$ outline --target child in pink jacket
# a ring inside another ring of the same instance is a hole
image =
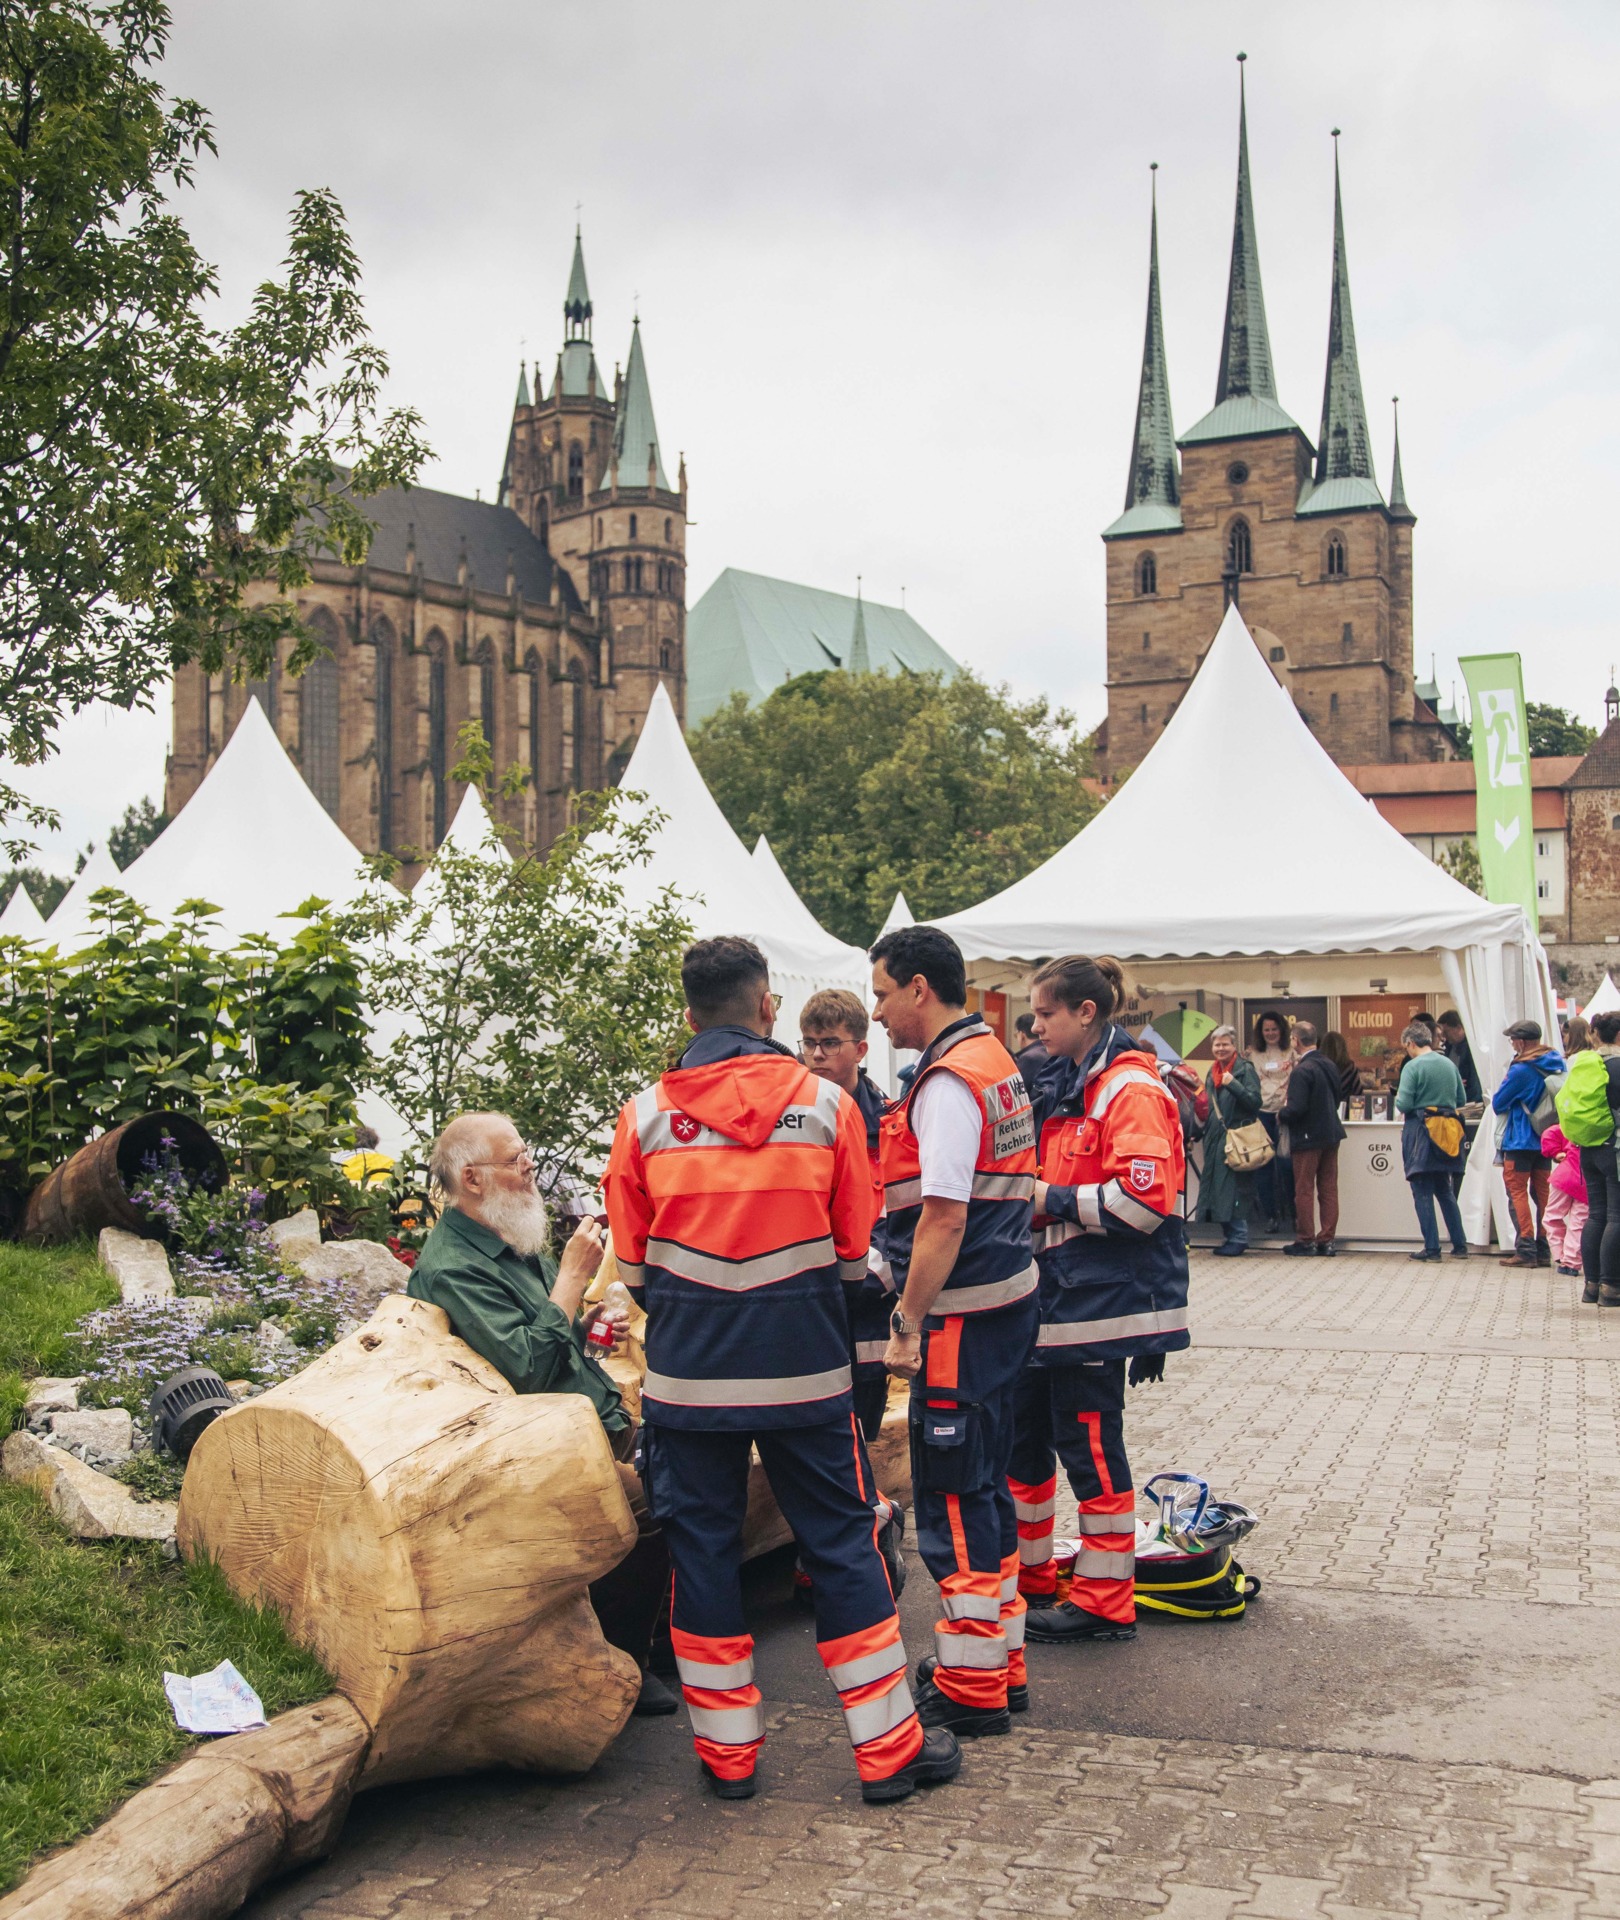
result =
[[[1581,1273],[1581,1240],[1588,1213],[1588,1198],[1578,1150],[1568,1141],[1556,1123],[1541,1135],[1541,1152],[1555,1162],[1550,1181],[1550,1192],[1543,1225],[1558,1273],[1577,1278]]]

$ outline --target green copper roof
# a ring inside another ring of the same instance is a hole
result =
[[[1360,379],[1350,293],[1337,150],[1335,146],[1334,240],[1328,352],[1314,484],[1304,490],[1297,511],[1303,513],[1338,511],[1355,506],[1384,504],[1376,482]]]
[[[1273,400],[1254,395],[1244,395],[1223,401],[1177,438],[1180,447],[1200,443],[1286,432],[1302,433],[1302,428]]]
[[[1275,402],[1277,396],[1260,272],[1246,130],[1246,93],[1240,64],[1240,130],[1237,189],[1223,341],[1216,396],[1218,404],[1231,398],[1253,395]]]
[[[559,356],[562,392],[568,397],[585,397],[591,393],[591,375],[595,374],[595,394],[606,400],[610,395],[596,364],[593,350],[589,340],[569,340],[564,346]]]
[[[515,406],[527,406],[531,404],[526,365],[520,361],[520,376],[515,401]]]
[[[837,664],[857,671],[857,645],[865,643],[870,671],[906,670],[953,675],[957,664],[905,610],[735,569],[725,569],[687,613],[687,725],[694,726],[740,691],[754,704],[790,678]]]
[[[1392,519],[1414,525],[1416,517],[1410,508],[1405,497],[1399,437],[1398,396],[1393,403],[1395,419],[1391,486],[1389,509]]]
[[[852,634],[845,663],[846,670],[852,673],[868,673],[872,670],[870,653],[866,634],[863,600],[858,586]]]
[[[1150,271],[1143,354],[1134,443],[1124,514],[1105,531],[1104,538],[1130,532],[1170,530],[1181,526],[1179,476],[1163,330],[1158,257],[1155,181],[1150,230]]]
[[[633,324],[633,335],[623,387],[619,399],[613,451],[597,491],[605,491],[615,484],[627,487],[647,487],[650,462],[654,463],[657,488],[670,490],[662,462],[637,317]]]
[[[565,337],[569,339],[580,338],[589,341],[592,310],[585,269],[580,230],[576,225],[576,239],[564,309],[566,326]]]

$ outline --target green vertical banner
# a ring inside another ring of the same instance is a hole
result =
[[[1478,848],[1487,898],[1495,903],[1518,904],[1526,911],[1533,930],[1540,931],[1534,857],[1531,772],[1520,660],[1518,653],[1466,657],[1458,661],[1469,693],[1476,786]]]

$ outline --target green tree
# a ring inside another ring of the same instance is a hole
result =
[[[359,264],[335,196],[320,189],[296,197],[283,276],[259,285],[246,320],[231,328],[208,323],[217,283],[170,204],[214,142],[201,107],[166,95],[154,77],[171,25],[163,0],[4,0],[0,23],[0,757],[25,768],[49,753],[60,719],[97,700],[145,706],[180,661],[262,675],[278,640],[291,635],[295,670],[314,653],[293,601],[318,553],[358,563],[372,533],[358,500],[413,478],[425,452],[416,414],[379,406],[387,362],[367,332],[359,291]],[[0,823],[46,825],[52,816],[0,782]]]
[[[127,807],[120,821],[109,830],[107,842],[109,851],[121,870],[126,869],[168,826],[170,818],[166,811],[160,811],[152,799],[148,797]]]
[[[1538,757],[1584,755],[1596,741],[1597,729],[1582,722],[1570,711],[1548,704],[1527,701],[1526,716],[1531,755]]]
[[[1021,878],[1073,836],[1102,803],[1085,782],[1093,763],[1071,715],[1040,699],[1021,701],[965,672],[946,680],[937,674],[855,675],[827,670],[794,678],[751,709],[740,694],[697,729],[690,743],[699,767],[732,826],[750,844],[764,832],[792,882],[820,922],[849,942],[868,942],[901,890],[920,919],[964,908]]]
[[[72,879],[47,873],[35,865],[13,866],[0,877],[0,911],[4,910],[17,886],[24,885],[39,912],[48,918],[70,887]]]
[[[1485,889],[1482,867],[1476,841],[1471,836],[1448,843],[1441,851],[1435,863],[1466,887],[1483,897]]]

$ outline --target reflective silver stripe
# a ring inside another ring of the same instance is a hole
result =
[[[1075,1187],[1077,1211],[1082,1229],[1095,1232],[1103,1230],[1099,1210],[1099,1188],[1094,1184]]]
[[[1051,1518],[1055,1515],[1055,1496],[1039,1502],[1028,1502],[1015,1498],[1013,1502],[1016,1519],[1032,1522]]]
[[[945,1617],[950,1620],[975,1619],[995,1622],[1000,1616],[1000,1598],[967,1594],[950,1594],[941,1596]]]
[[[627,1287],[635,1289],[643,1288],[645,1284],[645,1265],[620,1259],[617,1262],[618,1276]]]
[[[865,1279],[869,1269],[867,1257],[865,1255],[854,1259],[838,1259],[839,1276],[842,1281],[850,1283],[857,1283]]]
[[[936,1629],[935,1638],[936,1653],[941,1666],[992,1670],[1003,1668],[1007,1665],[1007,1648],[1004,1633],[993,1636],[972,1636],[948,1633]]]
[[[643,1093],[636,1101],[638,1138],[643,1155],[669,1151],[711,1150],[737,1150],[743,1143],[711,1127],[701,1126],[691,1139],[681,1138],[674,1130],[674,1122],[680,1115],[680,1109],[658,1109],[655,1100],[650,1112],[642,1105],[650,1096]],[[837,1110],[834,1106],[829,1114],[825,1097],[820,1095],[813,1105],[793,1104],[785,1109],[762,1145],[809,1146],[824,1149],[832,1147],[836,1136]]]
[[[1018,1589],[1018,1577],[1016,1573],[1006,1575],[1003,1579],[1001,1590],[1001,1598],[1004,1603],[1011,1601],[1017,1597]]]
[[[1091,1578],[1129,1578],[1134,1574],[1135,1550],[1112,1552],[1090,1547],[1081,1547],[1075,1556],[1074,1574]]]
[[[725,1709],[712,1709],[687,1706],[693,1734],[724,1744],[742,1745],[763,1739],[765,1730],[763,1702],[748,1706]]]
[[[1059,1220],[1047,1225],[1043,1230],[1043,1246],[1045,1250],[1050,1250],[1084,1234],[1085,1229],[1076,1223],[1065,1220]]]
[[[954,1287],[948,1284],[938,1298],[929,1318],[936,1318],[985,1311],[1021,1300],[1036,1290],[1040,1281],[1037,1265],[1031,1263],[1023,1272],[998,1282],[974,1286]]]
[[[1135,1525],[1134,1513],[1106,1514],[1089,1514],[1083,1511],[1078,1514],[1079,1531],[1083,1535],[1098,1535],[1131,1534],[1134,1539]]]
[[[889,1211],[920,1206],[922,1199],[920,1172],[918,1176],[887,1184],[885,1190],[886,1205]]]
[[[869,1250],[867,1258],[867,1270],[879,1279],[886,1291],[895,1291],[891,1264],[883,1255],[877,1246],[873,1245]]]
[[[972,1177],[972,1193],[975,1198],[997,1200],[1028,1200],[1033,1198],[1035,1176],[1026,1174],[1005,1174],[976,1171]]]
[[[903,1673],[908,1662],[903,1643],[897,1639],[893,1644],[870,1654],[826,1667],[829,1677],[840,1692],[878,1680],[892,1673]]]
[[[1187,1327],[1187,1309],[1178,1307],[1087,1321],[1042,1324],[1036,1344],[1040,1347],[1077,1346],[1136,1336],[1165,1334],[1185,1331]]]
[[[743,1291],[770,1284],[834,1263],[836,1256],[831,1237],[786,1246],[748,1259],[733,1261],[696,1251],[669,1240],[649,1240],[645,1260],[683,1279],[728,1290]]]
[[[1100,1119],[1119,1092],[1125,1087],[1131,1085],[1146,1085],[1154,1087],[1166,1101],[1173,1105],[1173,1098],[1155,1073],[1146,1070],[1131,1068],[1112,1078],[1098,1096],[1096,1103],[1089,1109],[1087,1118]]]
[[[751,1685],[754,1677],[753,1660],[749,1658],[733,1663],[707,1663],[677,1656],[676,1663],[680,1679],[685,1685],[710,1689],[724,1689]]]
[[[902,1677],[889,1691],[868,1701],[843,1707],[846,1726],[851,1745],[856,1747],[891,1732],[913,1714],[914,1706],[908,1682]]]
[[[827,1398],[848,1390],[852,1382],[851,1367],[847,1364],[813,1375],[760,1379],[684,1379],[647,1371],[643,1391],[648,1397],[674,1405],[724,1407],[795,1404]]]
[[[1021,1611],[1008,1617],[1003,1624],[1006,1642],[1009,1652],[1019,1650],[1025,1645],[1025,1632],[1027,1612]]]
[[[874,1340],[857,1342],[855,1346],[855,1359],[858,1364],[882,1363],[887,1350],[887,1340]]]
[[[1163,1216],[1125,1192],[1117,1179],[1109,1181],[1100,1191],[1100,1203],[1112,1214],[1143,1233],[1152,1233],[1163,1221]]]
[[[1020,1538],[1018,1542],[1019,1557],[1021,1565],[1033,1567],[1045,1564],[1052,1559],[1054,1550],[1051,1534],[1033,1539]]]

